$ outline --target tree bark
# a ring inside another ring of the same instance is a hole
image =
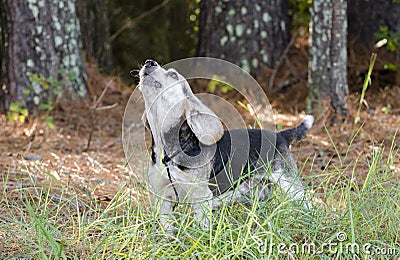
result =
[[[109,25],[107,8],[105,0],[77,0],[77,12],[80,23],[82,44],[87,58],[95,61],[99,68],[107,72],[111,72],[112,66],[112,55],[110,41]]]
[[[5,107],[8,108],[12,102],[16,102],[19,106],[27,108],[31,111],[35,111],[40,103],[45,102],[54,97],[54,89],[59,82],[64,89],[60,90],[69,97],[83,97],[86,93],[85,74],[82,60],[79,23],[76,14],[74,1],[66,0],[36,0],[32,1],[18,0],[4,0],[4,5],[7,22],[5,27],[7,35],[6,52],[6,72]],[[31,80],[34,75],[47,79],[52,79],[49,85],[42,84],[36,80]]]
[[[227,1],[219,0],[215,1],[207,0],[201,0],[201,5],[199,31],[199,38],[197,50],[197,55],[213,57],[224,59],[232,62],[255,75],[262,73],[262,66],[273,68],[278,64],[281,54],[287,45],[290,39],[288,8],[289,4],[287,0],[283,0],[265,1],[261,0]]]
[[[348,94],[347,73],[346,65],[347,63],[347,52],[346,48],[347,42],[347,15],[346,17],[347,4],[346,0],[332,0],[328,1],[322,0],[314,0],[311,9],[310,42],[311,40],[310,49],[311,58],[309,66],[309,85],[310,89],[309,98],[309,108],[313,109],[317,114],[322,112],[322,100],[328,98],[336,114],[338,114],[346,116],[348,112],[344,97]]]
[[[5,61],[6,53],[5,49],[7,40],[5,30],[5,25],[7,24],[6,15],[3,2],[0,1],[0,112],[4,112],[5,108],[4,105],[5,105],[3,101],[5,100],[5,89],[2,88],[5,84],[5,71],[6,73],[5,65]]]

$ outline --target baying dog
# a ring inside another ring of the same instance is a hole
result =
[[[151,163],[148,173],[149,186],[154,196],[154,203],[159,211],[161,225],[168,232],[174,230],[170,215],[178,202],[191,203],[197,221],[205,228],[209,227],[211,211],[225,204],[248,201],[251,196],[257,195],[260,200],[265,199],[271,192],[271,183],[277,184],[290,199],[297,201],[306,207],[310,207],[310,203],[305,197],[305,190],[297,174],[296,162],[289,148],[291,142],[303,139],[312,126],[314,119],[311,115],[305,116],[301,124],[297,127],[278,132],[258,129],[245,129],[225,130],[219,118],[194,95],[186,79],[174,69],[165,69],[152,60],[147,60],[139,73],[140,79],[139,88],[144,98],[145,108],[143,119],[145,126],[151,133],[152,138],[151,155]]]

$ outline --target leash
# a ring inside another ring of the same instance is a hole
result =
[[[176,198],[175,203],[172,209],[174,211],[177,206],[178,206],[179,202],[179,198],[178,193],[174,184],[172,178],[169,167],[167,164],[167,163],[172,159],[167,156],[162,159],[163,164],[165,164],[166,165],[168,177],[175,194]]]

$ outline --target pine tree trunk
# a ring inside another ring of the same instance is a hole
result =
[[[19,106],[27,108],[31,111],[35,111],[39,103],[48,102],[55,94],[55,89],[59,82],[64,89],[60,90],[69,97],[81,97],[86,94],[85,75],[81,53],[80,32],[79,24],[75,10],[75,1],[69,0],[38,0],[34,1],[16,0],[7,0],[3,2],[7,20],[6,31],[7,36],[6,51],[6,94],[5,107],[8,108],[12,102],[16,102]],[[50,81],[48,86],[39,80],[31,80],[36,76]]]
[[[81,37],[83,46],[86,56],[89,60],[93,59],[99,67],[106,72],[110,72],[112,68],[112,54],[110,42],[109,23],[107,15],[107,8],[105,0],[77,0],[77,13],[79,18],[81,31]]]
[[[346,0],[332,0],[328,1],[322,0],[314,0],[311,10],[311,42],[310,47],[311,59],[309,67],[309,81],[310,91],[309,96],[310,106],[317,114],[322,112],[322,100],[329,99],[336,114],[347,115],[347,107],[345,101],[345,97],[348,93],[347,74],[346,64],[347,64],[346,35],[347,31],[347,18],[346,14],[347,4]]]
[[[289,4],[287,0],[264,1],[260,0],[230,1],[216,0],[217,1],[205,0],[201,0],[201,4],[198,47],[197,52],[198,56],[206,56],[224,59],[232,62],[255,75],[262,73],[262,67],[267,66],[273,69],[279,61],[280,56],[290,40],[289,21],[288,8]]]
[[[5,108],[4,105],[6,97],[5,94],[5,90],[3,90],[3,86],[5,85],[5,59],[6,55],[5,46],[7,39],[6,40],[5,25],[7,24],[6,15],[4,8],[4,5],[2,1],[0,1],[0,113],[4,112]]]

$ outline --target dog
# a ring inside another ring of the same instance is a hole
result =
[[[160,222],[163,228],[168,232],[172,232],[174,228],[170,217],[177,203],[191,203],[196,219],[202,227],[206,228],[210,226],[210,213],[222,205],[248,201],[249,197],[255,194],[262,200],[271,194],[271,182],[278,185],[289,198],[303,204],[307,208],[311,207],[309,201],[305,199],[305,190],[297,175],[296,161],[289,147],[292,142],[302,140],[311,128],[314,120],[313,116],[307,114],[299,126],[278,132],[258,129],[243,129],[225,130],[219,118],[194,95],[186,79],[174,69],[164,69],[156,62],[152,60],[147,60],[139,72],[139,88],[143,96],[145,105],[145,111],[142,119],[146,128],[151,134],[151,164],[148,171],[149,187],[154,195],[155,210],[159,210]]]

